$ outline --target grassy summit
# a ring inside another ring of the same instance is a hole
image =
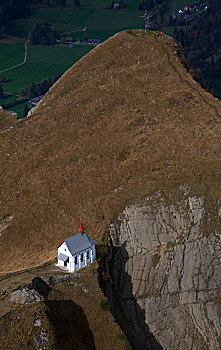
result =
[[[141,31],[132,31],[119,33],[94,49],[65,73],[44,98],[40,106],[32,117],[23,121],[6,133],[0,135],[0,156],[1,160],[0,173],[0,222],[9,214],[11,218],[7,227],[2,230],[0,240],[1,261],[0,266],[1,273],[17,270],[45,262],[56,256],[57,246],[66,238],[74,234],[81,218],[87,231],[99,244],[106,241],[108,225],[126,204],[137,201],[157,189],[164,189],[176,184],[190,183],[196,191],[200,188],[207,193],[204,184],[212,184],[214,196],[221,193],[217,185],[220,174],[221,129],[220,124],[221,106],[220,102],[202,89],[192,78],[181,63],[176,52],[176,45],[171,38]]]

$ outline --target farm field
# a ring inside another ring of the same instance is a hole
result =
[[[12,44],[0,42],[0,71],[12,66],[23,62],[24,58],[24,51],[25,53],[24,45],[25,39],[24,39],[21,44]]]
[[[48,46],[29,46],[27,63],[14,69],[13,69],[3,73],[8,82],[3,84],[2,83],[4,91],[11,93],[18,94],[21,88],[28,85],[32,82],[39,82],[44,79],[65,71],[83,56],[90,51],[91,47],[83,46],[77,46],[70,50],[68,47]],[[16,45],[10,45],[10,49],[5,51],[1,48],[7,46],[6,44],[0,44],[0,51],[3,53],[1,57],[1,63],[4,68],[6,68],[14,64],[22,62],[24,57],[21,54]],[[11,108],[21,117],[23,114],[23,105],[19,105]],[[6,95],[4,99],[0,100],[0,104],[7,102],[13,98],[9,95]],[[10,50],[13,59],[7,66],[8,56]],[[17,57],[17,61],[15,60],[15,56],[17,52],[21,55]]]
[[[17,35],[21,38],[18,44],[18,39],[13,41],[5,39],[0,41],[0,71],[24,61],[24,42],[37,23],[48,22],[54,25],[60,37],[72,36],[75,39],[82,39],[85,32],[81,30],[87,26],[87,34],[89,38],[93,38],[105,40],[116,33],[125,29],[142,28],[144,22],[140,17],[143,13],[138,9],[137,0],[125,0],[125,8],[117,11],[113,10],[108,10],[104,8],[106,1],[96,0],[81,0],[81,7],[74,7],[72,1],[67,1],[67,7],[53,7],[49,8],[43,5],[34,9],[33,14],[30,18],[22,19],[16,21],[16,27]],[[28,85],[32,82],[39,82],[44,79],[65,71],[83,56],[89,52],[93,47],[89,46],[76,46],[70,50],[67,46],[29,46],[27,63],[21,66],[3,73],[9,82],[3,84],[3,90],[11,93],[18,94],[21,88]],[[19,117],[22,117],[23,105],[12,108],[19,113]],[[9,101],[10,97],[0,100],[0,104]]]
[[[51,8],[40,6],[31,17],[27,19],[22,19],[17,21],[17,31],[19,36],[26,37],[37,23],[48,22],[54,25],[59,34],[82,29],[82,28],[87,27],[89,37],[91,33],[96,32],[98,39],[106,39],[111,35],[109,34],[115,32],[130,28],[142,28],[143,22],[140,17],[142,13],[138,8],[138,4],[137,0],[125,0],[125,8],[117,11],[113,10],[108,10],[104,8],[106,1],[96,0],[81,0],[81,7],[75,7],[71,5],[64,7],[55,7]],[[78,39],[80,37],[84,34],[79,32],[75,34]]]
[[[24,107],[25,105],[26,104],[29,106],[29,111],[31,108],[28,103],[23,103],[24,104],[19,104],[13,107],[9,108],[9,110],[12,110],[18,114],[20,120],[21,119],[23,118]]]
[[[4,90],[8,92],[17,94],[21,88],[33,82],[39,82],[46,78],[65,71],[84,55],[90,51],[91,47],[81,46],[77,46],[70,50],[67,46],[62,47],[56,46],[29,46],[28,51],[28,56],[27,63],[22,66],[16,68],[6,72],[4,72],[4,75],[9,82],[3,84]],[[3,60],[5,67],[7,62],[7,55],[1,58],[2,62]],[[17,63],[21,62],[18,59]],[[1,43],[0,45],[0,51],[1,49]]]

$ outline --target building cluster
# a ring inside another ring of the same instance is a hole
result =
[[[79,40],[81,39],[75,40],[71,37],[66,37],[63,43],[69,45],[69,48],[73,48],[75,44],[76,45],[87,45],[96,46],[103,42],[104,41],[102,41],[98,39],[89,39]],[[57,44],[59,44],[62,42],[58,39],[56,40]]]
[[[201,3],[192,3],[189,5],[184,6],[184,8],[178,10],[177,14],[177,18],[182,17],[186,20],[190,20],[191,19],[195,16],[201,15],[203,12],[207,11],[208,7],[208,1]]]

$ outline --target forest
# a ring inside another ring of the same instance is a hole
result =
[[[210,1],[208,9],[206,12],[196,18],[190,23],[185,31],[182,29],[178,31],[176,28],[173,37],[182,43],[187,66],[190,67],[194,74],[195,79],[200,82],[203,88],[210,92],[221,100],[221,25],[220,27],[221,19],[221,4],[220,0]]]
[[[31,0],[0,0],[0,38],[2,35],[2,33],[8,33],[6,34],[16,35],[16,31],[15,24],[14,20],[21,18],[26,18],[31,16],[31,10],[30,6],[32,2]]]
[[[36,24],[35,28],[34,29],[29,35],[29,40],[31,45],[54,45],[56,41],[57,35],[57,33],[55,27],[48,23],[42,23],[40,24]]]

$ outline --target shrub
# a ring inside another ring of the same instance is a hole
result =
[[[101,309],[106,311],[110,311],[110,306],[107,301],[107,299],[103,299],[100,303],[100,305]]]

